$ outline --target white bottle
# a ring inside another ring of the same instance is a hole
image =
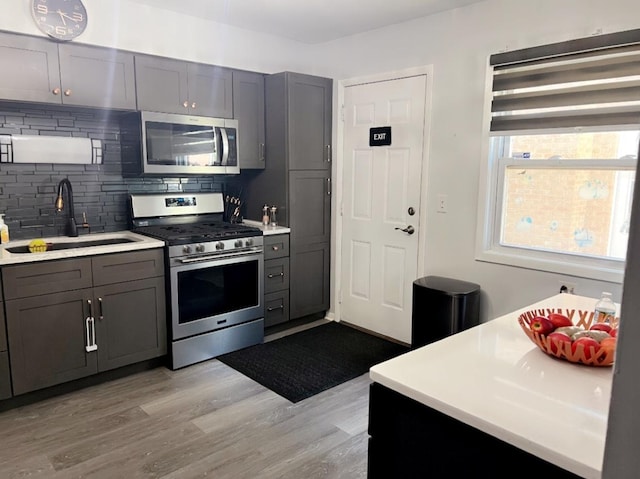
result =
[[[595,308],[594,319],[594,323],[602,322],[606,323],[610,323],[614,320],[616,313],[616,307],[615,303],[611,300],[611,293],[607,292],[603,292],[600,300],[596,303]]]
[[[4,222],[4,214],[0,214],[0,243],[3,244],[9,243],[9,230],[8,226]]]

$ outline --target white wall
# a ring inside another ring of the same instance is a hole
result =
[[[486,119],[485,96],[488,55],[508,49],[512,50],[589,36],[599,31],[607,33],[640,27],[640,4],[635,0],[489,0],[469,6],[314,47],[313,57],[327,68],[320,73],[340,80],[423,65],[434,65],[430,145],[427,176],[428,197],[425,272],[479,283],[483,290],[483,320],[495,317],[557,293],[562,279],[577,283],[577,294],[599,297],[601,290],[612,291],[617,302],[621,300],[621,285],[474,261],[479,180],[483,159],[483,123]],[[437,194],[447,194],[448,214],[435,214]]]

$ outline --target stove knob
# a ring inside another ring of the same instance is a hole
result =
[[[223,250],[225,246],[223,242],[217,242],[215,246],[216,250]]]
[[[240,248],[244,245],[243,244],[242,240],[236,240],[234,246],[234,247],[239,248]]]
[[[248,247],[252,246],[254,243],[253,239],[247,239],[245,242],[245,246]]]
[[[195,248],[196,252],[201,253],[203,253],[205,250],[205,246],[202,244],[197,244]]]
[[[188,254],[189,254],[193,251],[192,250],[191,246],[187,245],[186,245],[184,246],[183,247],[183,253]]]

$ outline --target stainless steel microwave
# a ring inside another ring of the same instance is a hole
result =
[[[122,116],[120,127],[121,131],[121,143],[124,174],[166,176],[222,174],[240,174],[240,166],[238,162],[238,120],[223,119],[153,112],[136,112]]]

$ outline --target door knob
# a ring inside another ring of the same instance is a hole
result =
[[[412,235],[415,231],[414,227],[412,225],[408,225],[406,228],[402,228],[396,227],[395,230],[399,230],[404,232],[410,235]]]

